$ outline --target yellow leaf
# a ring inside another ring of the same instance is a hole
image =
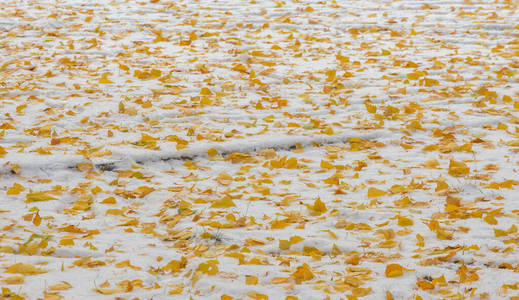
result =
[[[286,277],[276,277],[272,279],[271,284],[278,284],[289,283],[291,279],[292,278]]]
[[[234,207],[236,206],[234,202],[233,202],[231,198],[226,196],[220,200],[213,203],[210,207],[213,208],[225,208]]]
[[[418,287],[423,290],[431,290],[435,288],[434,284],[431,283],[425,280],[422,280],[418,279],[416,284],[417,284]]]
[[[157,30],[159,31],[154,32],[156,36],[154,40],[153,39],[153,43],[161,42],[165,42],[169,40],[168,39],[162,36],[162,30]]]
[[[153,78],[157,78],[161,76],[162,72],[160,70],[156,69],[152,68],[154,69],[151,69],[150,73],[150,77]]]
[[[217,155],[218,153],[218,151],[214,148],[209,148],[207,152],[210,157],[213,157]]]
[[[416,245],[419,247],[424,247],[425,243],[424,242],[424,238],[419,234],[416,235],[417,241]]]
[[[95,187],[90,190],[92,194],[96,195],[97,194],[103,191],[102,190],[99,186],[97,186]]]
[[[3,157],[6,153],[7,155],[7,151],[5,150],[6,149],[0,146],[0,157]]]
[[[128,219],[126,222],[116,225],[119,226],[137,226],[139,224],[139,220],[136,218],[132,218]]]
[[[394,201],[395,205],[395,206],[400,207],[406,207],[414,203],[412,201],[408,196],[406,196],[398,200]]]
[[[403,193],[405,192],[405,187],[401,185],[396,184],[392,186],[391,187],[389,190],[392,194]]]
[[[267,300],[269,299],[267,295],[263,294],[261,294],[255,291],[250,291],[252,292],[247,293],[247,296],[253,299],[258,300]]]
[[[370,187],[368,190],[368,197],[372,198],[373,197],[379,197],[383,196],[387,194],[388,193],[384,191],[376,188]]]
[[[48,272],[46,270],[40,269],[31,264],[20,263],[16,263],[7,268],[6,272],[4,273],[21,274],[26,276],[31,275],[35,275],[44,273]]]
[[[199,264],[197,271],[198,272],[204,273],[210,275],[216,275],[218,272],[218,268],[217,264],[220,263],[216,260],[209,260],[204,263]]]
[[[363,297],[371,293],[372,289],[368,287],[369,288],[362,288],[358,287],[360,288],[354,288],[352,291],[353,295],[356,297]]]
[[[150,187],[146,186],[141,186],[132,191],[140,198],[142,198],[154,191],[154,189]]]
[[[295,277],[297,283],[301,283],[303,281],[307,281],[312,279],[315,277],[308,264],[305,263],[301,266],[297,267],[297,269],[294,273],[290,274],[294,277]]]
[[[135,266],[131,265],[130,261],[128,260],[123,260],[125,261],[121,261],[115,264],[115,267],[120,268],[127,268],[127,267],[131,268],[135,270],[139,270],[142,268]]]
[[[383,242],[382,242],[377,245],[377,247],[382,248],[393,248],[397,246],[398,242],[397,242],[393,240],[387,240]]]
[[[238,63],[236,64],[232,67],[232,70],[244,73],[247,73],[247,68],[243,65]]]
[[[402,216],[398,216],[398,225],[401,226],[410,226],[414,224],[413,220],[409,218]]]
[[[386,268],[385,273],[386,277],[398,277],[403,275],[403,268],[401,265],[397,264],[390,264],[386,266]]]
[[[428,160],[423,164],[424,166],[425,167],[431,169],[437,168],[439,166],[439,162],[435,159],[432,159]]]
[[[394,300],[394,298],[391,292],[390,291],[386,291],[386,300]]]
[[[326,81],[328,82],[332,82],[335,78],[336,74],[336,70],[330,70],[326,71],[326,77],[327,75]]]
[[[444,229],[439,228],[437,229],[436,230],[436,235],[438,239],[446,240],[450,240],[453,239],[453,235],[452,232],[445,231]]]
[[[428,152],[435,151],[439,149],[439,146],[435,144],[430,144],[432,145],[428,145],[422,148],[422,151],[426,151]]]
[[[32,224],[33,222],[34,226],[40,226],[41,222],[41,219],[39,211],[38,213],[37,211],[35,215],[34,213],[34,218],[32,220]]]
[[[373,114],[376,113],[377,109],[378,108],[374,105],[373,105],[371,101],[367,101],[365,102],[364,102],[366,109],[368,112]]]
[[[245,238],[245,243],[247,246],[264,245],[265,245],[265,242],[259,239],[253,238],[247,238],[246,240]]]
[[[288,226],[289,224],[284,220],[273,220],[271,223],[271,229],[282,229]]]
[[[444,276],[444,275],[439,276],[441,277],[435,278],[432,280],[432,284],[442,286],[446,286],[447,284],[446,280]]]
[[[59,243],[61,245],[71,246],[75,244],[74,242],[74,238],[72,237],[65,237],[67,238],[62,238]]]
[[[291,236],[289,240],[291,244],[295,244],[300,242],[304,240],[305,239],[299,236]]]
[[[427,87],[436,86],[434,85],[439,85],[439,81],[434,79],[428,78],[424,78],[420,80],[420,84],[425,86]]]
[[[100,202],[100,203],[105,204],[116,204],[116,199],[113,197],[109,197],[107,198]]]
[[[327,232],[333,239],[337,239],[338,238],[336,234],[332,231],[328,229],[326,230],[322,230],[323,232]]]
[[[286,240],[279,240],[279,248],[282,250],[289,250],[291,246],[291,245],[290,241]]]
[[[200,94],[206,96],[208,96],[213,95],[213,94],[209,88],[205,87],[203,89],[202,87]]]
[[[425,75],[426,74],[420,71],[415,71],[415,72],[407,74],[407,79],[412,80],[416,80],[421,77]]]
[[[77,210],[81,210],[85,211],[90,209],[91,205],[91,203],[87,201],[78,201],[76,202],[75,202],[72,208],[72,209]]]
[[[448,174],[455,177],[461,177],[465,176],[469,174],[470,168],[463,162],[451,160],[449,165],[449,169]]]
[[[329,135],[333,135],[334,133],[334,131],[332,127],[328,126],[325,128],[326,129],[322,131],[323,133]]]
[[[211,105],[213,102],[213,100],[207,97],[201,97],[200,101],[200,105],[203,106]]]
[[[312,207],[311,205],[310,207],[312,211],[319,214],[324,213],[328,210],[327,209],[325,205],[321,200],[319,197],[315,200],[315,201]]]
[[[82,172],[90,172],[93,168],[93,164],[91,163],[86,162],[84,163],[80,163],[77,165],[77,169]]]
[[[105,215],[117,215],[121,216],[124,215],[124,211],[120,209],[107,209],[105,213]]]
[[[185,285],[181,283],[182,284],[171,284],[167,286],[174,288],[168,292],[169,295],[173,295],[182,293],[185,286]]]
[[[31,202],[48,201],[51,200],[57,200],[57,198],[53,198],[55,197],[49,195],[48,192],[34,192],[32,193],[28,193],[26,196],[26,201],[24,201],[28,203]]]
[[[102,74],[101,79],[99,79],[99,83],[104,84],[109,84],[114,82],[109,79],[108,80],[108,76],[111,74],[109,73],[106,73]]]
[[[334,165],[328,161],[322,160],[321,161],[320,167],[326,169],[333,169],[334,167]]]
[[[14,275],[16,276],[11,276],[4,279],[3,280],[4,283],[9,284],[20,284],[24,283],[24,281],[25,277],[22,275]]]
[[[95,288],[94,291],[101,294],[106,295],[111,295],[117,293],[123,292],[123,289],[119,288],[113,289],[99,288]]]
[[[245,280],[245,284],[248,285],[256,285],[258,282],[258,278],[255,276],[250,275],[246,275]]]
[[[173,260],[163,267],[162,268],[163,271],[174,273],[180,272],[183,268],[185,268],[187,264],[187,260],[186,257],[182,256],[180,260]]]
[[[509,234],[505,231],[500,229],[494,229],[494,232],[496,237],[501,237],[506,236]]]
[[[233,180],[233,177],[227,173],[223,172],[217,176],[216,181],[220,184],[226,186],[231,184]]]
[[[21,193],[21,192],[25,190],[25,188],[21,185],[17,183],[16,183],[5,193],[8,195],[17,195]]]
[[[291,158],[286,160],[284,164],[284,168],[290,169],[294,169],[297,168],[298,163],[296,158],[294,157]]]
[[[498,223],[498,222],[493,215],[487,214],[483,219],[485,222],[491,225],[497,225]]]
[[[61,282],[63,283],[53,285],[48,288],[51,290],[55,290],[53,291],[62,290],[66,290],[72,287],[70,284],[64,281]]]

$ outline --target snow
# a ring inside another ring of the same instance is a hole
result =
[[[204,1],[3,1],[0,16],[0,127],[0,258],[2,297],[61,299],[188,299],[327,299],[420,299],[452,298],[505,299],[518,295],[518,216],[519,78],[518,5],[509,1]],[[403,271],[388,275],[395,265]],[[13,264],[25,263],[13,273]],[[34,272],[33,266],[46,272]]]

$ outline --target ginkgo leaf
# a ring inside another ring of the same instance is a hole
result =
[[[386,266],[386,268],[385,273],[386,277],[398,277],[403,275],[404,270],[402,266],[398,264],[390,264]]]
[[[368,190],[368,197],[372,198],[373,197],[379,197],[383,196],[387,194],[387,192],[376,188],[370,187]]]
[[[322,202],[320,198],[318,197],[315,201],[313,205],[309,205],[308,207],[313,213],[320,214],[327,212],[327,210],[326,205]]]
[[[498,222],[493,215],[487,214],[483,219],[485,222],[491,225],[497,225],[498,223]]]
[[[148,186],[141,186],[132,191],[140,198],[142,198],[146,196],[154,191],[155,191],[155,189]]]
[[[228,197],[225,197],[215,202],[209,207],[214,208],[227,208],[234,207],[236,206],[232,199]]]
[[[103,295],[112,295],[114,294],[123,292],[123,289],[119,288],[110,288],[112,289],[106,288],[94,288],[93,291]]]
[[[246,275],[245,280],[245,284],[248,285],[254,285],[258,284],[258,277],[250,275]]]
[[[62,281],[61,283],[49,286],[49,289],[52,290],[57,291],[62,290],[66,290],[71,288],[72,287],[68,282]]]
[[[162,268],[163,271],[174,273],[179,272],[184,268],[185,268],[187,264],[187,260],[185,257],[181,257],[181,259],[179,260],[173,260],[163,267]]]
[[[25,276],[42,274],[48,272],[47,270],[42,269],[38,268],[31,264],[19,263],[17,263],[10,266],[6,269],[5,273],[12,273],[25,275]]]
[[[48,194],[50,193],[47,192],[31,192],[26,195],[26,202],[36,202],[43,201],[56,200],[58,199]]]
[[[233,180],[233,177],[228,174],[224,172],[222,172],[216,177],[216,181],[220,184],[226,186],[231,184]]]
[[[409,218],[402,216],[398,216],[398,225],[401,226],[410,226],[414,224],[413,220]]]
[[[268,295],[259,293],[255,291],[251,291],[247,293],[247,296],[252,299],[257,300],[267,300],[269,299]]]
[[[451,160],[449,166],[449,172],[448,170],[449,175],[456,177],[463,177],[469,174],[470,170],[470,168],[463,162]]]
[[[111,74],[109,73],[103,73],[100,79],[99,78],[99,83],[105,84],[109,84],[114,82],[109,79],[108,80],[108,76]]]
[[[26,278],[22,275],[14,275],[16,276],[12,276],[4,278],[2,281],[7,284],[23,284],[25,279]]]
[[[290,241],[286,240],[279,240],[279,248],[282,250],[289,250],[291,246],[292,245]]]
[[[7,190],[6,194],[9,195],[17,195],[21,193],[21,192],[25,190],[25,186],[24,188],[21,184],[18,183],[15,183],[12,187]]]
[[[217,150],[214,148],[209,148],[207,152],[210,157],[213,157],[217,155],[218,154],[218,150]]]
[[[304,263],[304,264],[298,267],[297,266],[297,270],[291,274],[296,280],[296,282],[300,283],[303,281],[307,281],[313,279],[315,276],[311,270],[308,264]]]
[[[425,290],[431,290],[435,288],[434,284],[431,283],[431,282],[424,280],[417,280],[417,282],[416,284],[420,289]]]
[[[515,300],[519,284],[505,276],[519,269],[515,263],[519,233],[514,193],[519,187],[517,160],[519,149],[519,55],[517,1],[459,1],[455,4],[437,1],[417,1],[403,4],[374,1],[353,5],[347,1],[192,1],[99,1],[95,6],[68,5],[56,9],[50,1],[2,1],[2,17],[10,24],[2,32],[0,72],[1,115],[0,128],[0,175],[5,203],[0,211],[4,270],[22,271],[3,274],[0,299],[39,298],[51,300],[83,295],[152,298],[270,299],[336,298],[403,299],[508,297]],[[79,274],[94,281],[79,284],[62,282]],[[416,266],[416,275],[403,265]]]

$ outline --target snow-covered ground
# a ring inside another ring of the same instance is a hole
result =
[[[235,0],[165,1],[5,0],[0,5],[0,239],[1,296],[6,298],[49,299],[343,299],[507,299],[519,295],[519,196],[519,14],[517,1],[378,1],[294,1]]]

